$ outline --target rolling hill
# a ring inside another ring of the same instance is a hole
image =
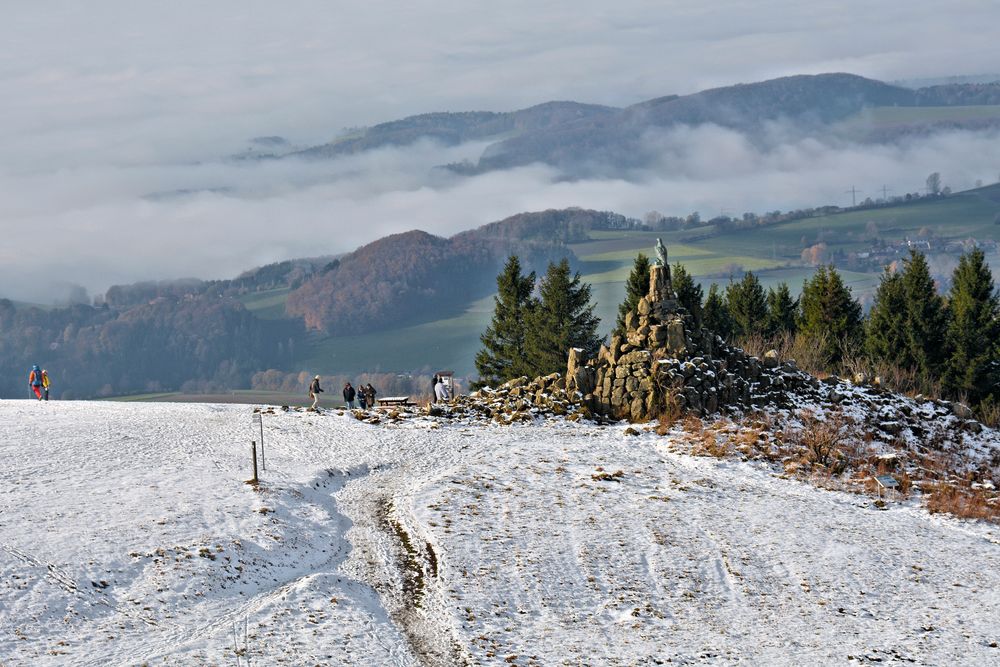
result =
[[[591,283],[603,332],[610,331],[624,292],[624,283],[637,252],[650,254],[658,236],[667,244],[671,262],[680,261],[707,289],[710,282],[724,283],[748,269],[758,273],[765,287],[787,282],[795,293],[815,269],[801,260],[802,248],[821,242],[826,244],[828,257],[837,262],[848,284],[863,302],[869,299],[884,265],[893,260],[859,260],[856,256],[872,249],[873,232],[899,260],[906,255],[904,239],[931,239],[940,250],[930,252],[932,266],[939,278],[947,278],[960,250],[943,251],[944,246],[973,238],[979,241],[1000,241],[1000,226],[995,221],[1000,212],[1000,184],[941,197],[923,198],[886,205],[830,212],[826,209],[800,215],[790,214],[785,221],[742,229],[726,229],[711,223],[698,228],[664,231],[589,228],[584,236],[567,244],[585,281]],[[480,346],[478,337],[488,323],[492,313],[491,289],[452,304],[450,314],[364,334],[320,336],[313,339],[305,360],[306,366],[327,372],[406,371],[429,367],[454,369],[460,374],[473,374],[472,358]],[[993,250],[987,256],[995,271],[1000,271],[1000,256]],[[521,220],[537,220],[541,214],[520,216]]]
[[[650,134],[681,125],[711,124],[753,133],[769,122],[787,122],[801,131],[822,134],[844,130],[837,125],[848,122],[849,136],[861,141],[891,141],[908,134],[944,129],[997,127],[1000,123],[1000,82],[949,84],[910,89],[842,72],[816,75],[800,75],[712,89],[688,95],[669,95],[621,108],[566,102],[551,102],[514,112],[472,112],[423,114],[362,129],[334,141],[292,154],[299,157],[326,158],[389,146],[404,146],[426,137],[450,146],[466,141],[491,141],[476,164],[450,165],[456,172],[472,174],[538,163],[553,165],[571,177],[624,175],[648,165],[657,155]],[[893,116],[888,128],[884,116]]]

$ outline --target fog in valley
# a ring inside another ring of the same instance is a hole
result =
[[[932,170],[954,191],[998,180],[1000,137],[996,132],[953,131],[884,145],[860,145],[840,136],[809,136],[777,123],[755,138],[717,126],[679,127],[646,136],[653,166],[622,179],[572,180],[544,164],[462,178],[437,167],[447,163],[478,159],[487,142],[445,146],[429,141],[329,160],[254,159],[274,147],[253,137],[283,136],[280,152],[327,142],[343,130],[431,111],[512,110],[554,99],[622,106],[659,96],[792,74],[843,71],[888,80],[992,71],[1000,60],[1000,44],[982,27],[1000,18],[994,3],[969,0],[948,5],[877,7],[856,0],[802,7],[788,3],[656,3],[626,0],[609,9],[603,2],[486,4],[373,2],[360,7],[335,8],[327,3],[173,3],[152,8],[122,1],[8,6],[0,23],[0,296],[45,303],[81,295],[75,284],[96,295],[115,283],[188,276],[225,278],[256,265],[289,258],[346,252],[386,234],[417,228],[444,236],[523,211],[572,206],[611,210],[638,217],[651,209],[678,216],[699,210],[703,217],[850,202],[851,186],[871,197],[919,191]]]

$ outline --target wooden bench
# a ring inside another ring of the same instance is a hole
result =
[[[376,400],[379,407],[407,406],[411,406],[416,404],[409,401],[410,396],[396,396],[390,397],[377,398]]]

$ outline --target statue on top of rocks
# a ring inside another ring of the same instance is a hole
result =
[[[657,258],[656,262],[658,266],[668,266],[667,250],[660,238],[657,237],[655,249]]]

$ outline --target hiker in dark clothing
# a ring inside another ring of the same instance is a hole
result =
[[[369,382],[364,389],[365,398],[370,408],[376,408],[376,391],[372,385]]]
[[[352,386],[349,381],[344,387],[343,391],[343,395],[346,405],[347,409],[354,409],[354,402],[356,391]]]
[[[356,392],[356,397],[358,401],[360,409],[365,410],[367,407],[367,405],[364,384],[359,383]]]
[[[319,394],[324,392],[320,385],[320,376],[316,375],[309,387],[309,397],[313,399],[311,409],[315,410],[319,399]]]
[[[435,374],[432,381],[431,399],[432,403],[437,402],[437,386],[440,380],[439,375]]]

